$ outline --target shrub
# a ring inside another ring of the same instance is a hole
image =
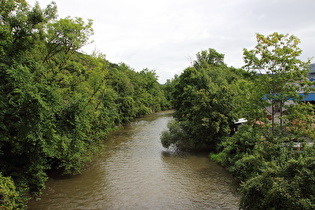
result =
[[[243,194],[240,206],[243,209],[315,209],[315,180],[314,176],[315,170],[315,156],[302,155],[296,159],[292,158],[287,161],[282,161],[278,163],[268,163],[266,167],[262,170],[260,174],[250,179],[243,183],[241,191]]]
[[[25,207],[25,204],[24,206],[26,200],[23,201],[22,197],[16,188],[13,181],[10,177],[6,177],[2,176],[2,173],[0,173],[0,209],[11,210],[16,209],[20,209]]]

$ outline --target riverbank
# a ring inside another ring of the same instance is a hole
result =
[[[206,153],[177,152],[163,148],[160,142],[160,134],[165,129],[168,122],[172,117],[172,111],[165,111],[156,113],[134,120],[120,129],[111,133],[105,143],[105,152],[96,157],[91,166],[79,175],[71,177],[61,177],[57,179],[49,179],[40,201],[30,201],[30,209],[118,209],[210,209],[238,209],[239,196],[237,190],[237,184],[232,176],[227,173],[225,169],[209,159]]]

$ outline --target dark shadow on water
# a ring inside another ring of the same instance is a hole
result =
[[[62,180],[73,179],[80,176],[82,174],[75,174],[71,175],[67,174],[63,174],[63,169],[49,169],[51,170],[47,170],[46,173],[50,181],[51,180]],[[81,170],[84,171],[84,170],[85,169]]]
[[[174,110],[165,110],[167,111],[162,111],[153,113],[149,115],[144,116],[136,118],[130,121],[134,123],[138,121],[142,121],[142,120],[150,122],[155,120],[161,117],[161,116],[166,117],[172,117],[174,112]]]

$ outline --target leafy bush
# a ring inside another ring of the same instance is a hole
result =
[[[314,176],[315,172],[315,157],[310,153],[307,155],[303,155],[296,159],[292,158],[287,161],[282,161],[277,164],[271,162],[257,175],[248,180],[243,183],[241,191],[243,194],[241,201],[241,208],[244,209],[315,209],[315,180]]]
[[[262,130],[256,127],[253,127],[249,125],[244,125],[240,127],[239,131],[234,134],[233,136],[224,138],[220,144],[218,146],[219,150],[223,150],[218,154],[222,153],[220,154],[226,158],[222,159],[218,159],[219,163],[224,166],[227,167],[233,166],[239,160],[246,154],[252,154],[254,147],[258,145],[256,144],[262,141]],[[215,157],[213,154],[211,157]]]
[[[14,210],[24,208],[25,206],[25,202],[26,200],[23,201],[22,197],[17,190],[12,179],[10,177],[6,177],[2,176],[2,173],[0,173],[0,209],[10,210]]]
[[[293,148],[293,144],[288,144],[286,136],[267,134],[268,131],[262,127],[254,127],[245,124],[234,136],[226,138],[221,145],[221,152],[217,154],[210,154],[210,158],[218,162],[227,168],[228,171],[242,182],[241,187],[242,196],[240,207],[243,209],[314,209],[315,205],[315,175],[315,167],[314,158],[315,147],[304,145],[303,152],[297,153]]]

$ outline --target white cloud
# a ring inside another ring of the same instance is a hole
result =
[[[225,61],[229,66],[241,67],[243,63],[242,56],[243,48],[252,49],[256,45],[255,33],[269,34],[274,32],[294,34],[302,40],[301,47],[304,59],[314,56],[315,36],[314,18],[313,8],[315,8],[315,0],[302,0],[298,1],[290,0],[258,0],[254,1],[248,0],[223,0],[219,1],[211,0],[130,0],[101,1],[97,0],[56,0],[60,17],[71,16],[94,20],[94,43],[83,49],[89,52],[95,48],[106,54],[109,61],[117,63],[123,62],[136,70],[147,68],[156,71],[161,83],[177,74],[190,65],[190,59],[194,59],[197,52],[210,48],[214,48],[219,52],[225,54]],[[40,0],[41,7],[46,6],[51,1],[45,0]],[[36,0],[27,0],[33,5]]]

